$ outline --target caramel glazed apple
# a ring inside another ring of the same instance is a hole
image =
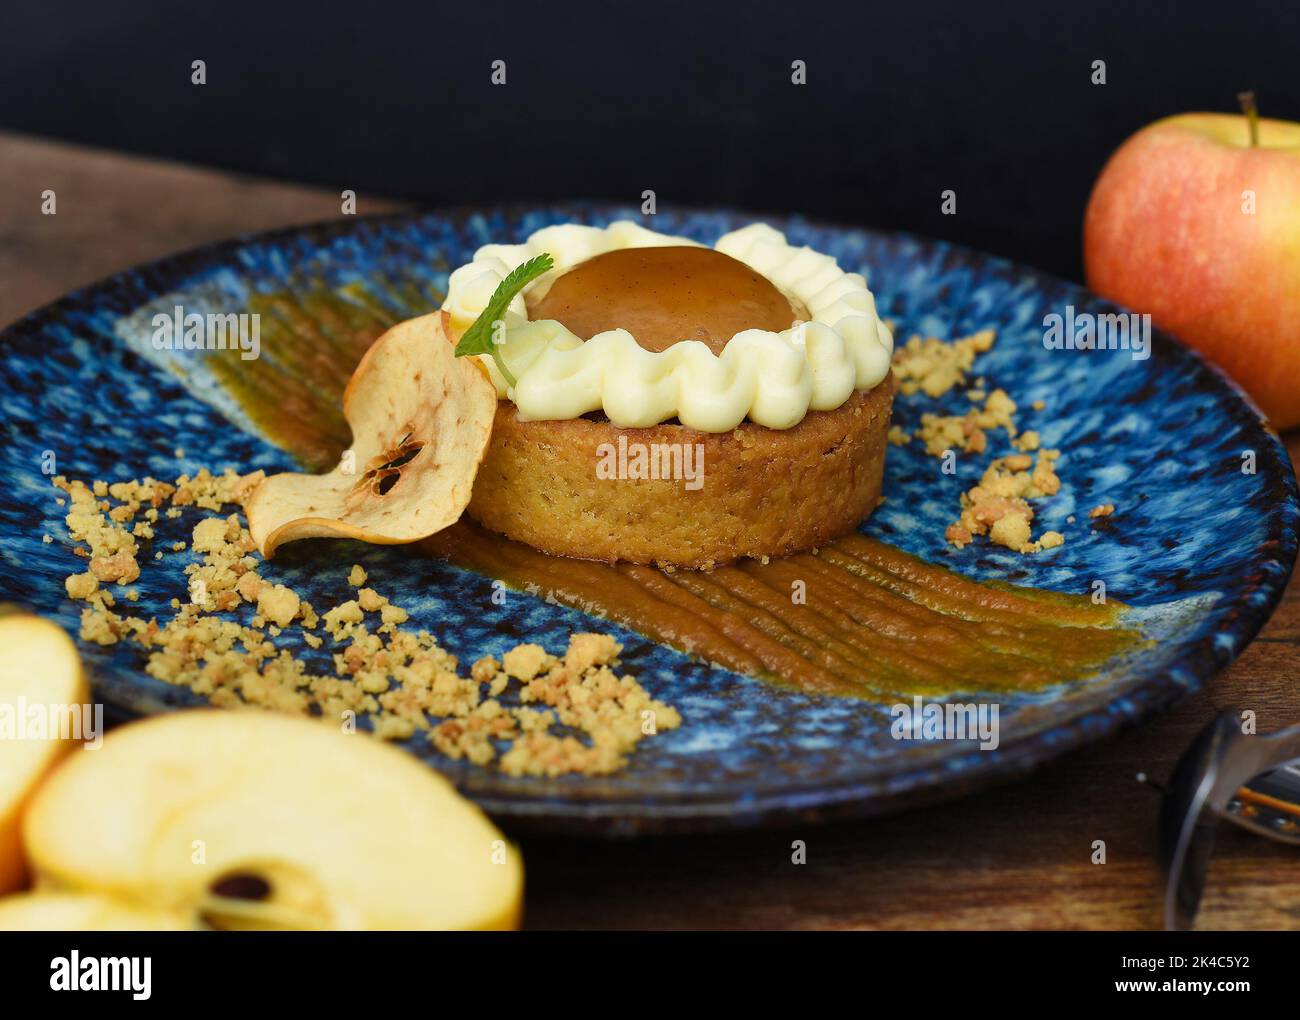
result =
[[[879,503],[894,383],[889,370],[893,342],[862,276],[842,271],[831,256],[789,245],[780,232],[759,223],[725,235],[711,248],[620,221],[604,229],[570,224],[538,230],[522,245],[487,245],[451,275],[445,308],[454,340],[475,324],[506,277],[545,251],[555,265],[509,303],[495,355],[480,357],[500,396],[489,447],[475,482],[468,514],[485,527],[549,553],[600,560],[707,568],[745,557],[783,555],[817,547],[854,529]]]

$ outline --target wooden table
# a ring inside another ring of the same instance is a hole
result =
[[[1075,754],[1029,778],[958,802],[868,822],[721,837],[668,839],[636,843],[528,839],[524,844],[528,875],[527,922],[536,927],[695,928],[1146,928],[1158,923],[1154,821],[1159,796],[1134,780],[1141,770],[1162,781],[1193,736],[1219,709],[1235,703],[1256,710],[1263,731],[1300,719],[1300,584],[1293,583],[1271,623],[1225,675],[1169,713],[1105,744]],[[338,193],[260,181],[0,134],[0,323],[5,323],[75,287],[140,261],[234,234],[339,216]],[[1223,828],[1200,918],[1202,928],[1300,928],[1300,853]],[[362,194],[357,205],[361,214],[395,207]],[[57,216],[40,215],[41,192],[57,193]],[[791,864],[791,842],[806,842],[807,864]],[[1107,864],[1091,864],[1094,840],[1106,841]],[[1290,434],[1288,446],[1294,463],[1300,456],[1300,432]]]

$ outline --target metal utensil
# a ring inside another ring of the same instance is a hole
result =
[[[1221,819],[1275,840],[1300,845],[1300,725],[1267,736],[1243,732],[1240,713],[1232,709],[1218,716],[1201,732],[1177,764],[1164,795],[1159,816],[1159,841],[1164,880],[1164,925],[1169,930],[1191,929],[1199,906],[1218,823]]]

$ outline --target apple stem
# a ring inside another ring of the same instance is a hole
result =
[[[1237,97],[1242,109],[1248,120],[1251,148],[1258,147],[1259,137],[1259,117],[1254,90],[1240,92]]]

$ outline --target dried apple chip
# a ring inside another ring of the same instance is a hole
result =
[[[269,477],[257,487],[245,507],[250,532],[263,556],[269,558],[284,542],[317,537],[350,538],[376,544],[400,544],[422,539],[456,522],[470,500],[473,481],[488,446],[497,403],[496,390],[474,359],[457,359],[441,312],[401,322],[376,340],[358,366],[343,395],[343,413],[353,433],[353,445],[333,471],[324,475],[285,473]]]

